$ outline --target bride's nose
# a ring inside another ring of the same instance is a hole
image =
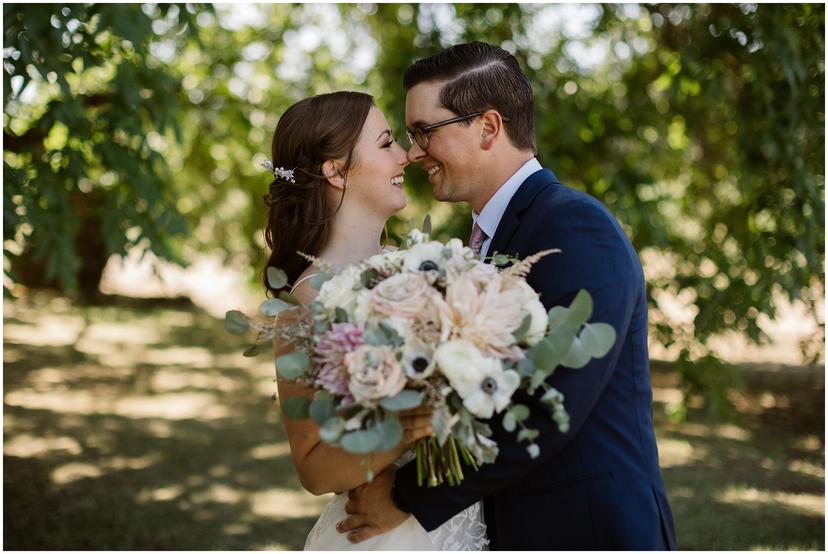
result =
[[[410,162],[409,157],[408,159],[408,154],[404,148],[400,145],[399,146],[402,155],[399,157],[398,162],[401,167],[406,167]]]

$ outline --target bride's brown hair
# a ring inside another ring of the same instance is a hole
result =
[[[276,267],[285,271],[288,278],[287,290],[310,264],[306,259],[298,255],[297,251],[317,256],[328,239],[331,221],[344,200],[345,186],[337,206],[331,206],[322,167],[326,160],[345,160],[340,171],[344,177],[353,163],[353,152],[374,101],[369,94],[345,91],[314,96],[300,101],[288,108],[277,123],[272,142],[272,162],[275,167],[293,171],[293,181],[275,175],[264,198],[269,207],[264,239],[271,252],[262,278],[268,291],[277,293],[283,290],[270,287],[266,275],[266,267]]]

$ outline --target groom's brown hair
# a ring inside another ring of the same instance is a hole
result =
[[[528,78],[522,70],[516,58],[506,50],[483,42],[472,42],[453,46],[430,57],[419,60],[410,66],[404,74],[403,83],[406,91],[423,82],[446,82],[440,92],[440,103],[459,116],[493,108],[510,121],[503,121],[508,137],[515,147],[536,152],[533,121],[533,92]],[[460,122],[467,125],[471,122]]]

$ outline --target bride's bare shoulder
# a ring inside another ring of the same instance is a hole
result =
[[[317,289],[313,288],[310,282],[312,277],[319,273],[318,269],[314,266],[309,266],[296,280],[291,294],[298,299],[301,303],[306,305],[311,303],[318,293]]]

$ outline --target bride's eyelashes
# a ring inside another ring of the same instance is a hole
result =
[[[390,136],[389,141],[382,145],[382,148],[386,149],[391,147],[391,145],[395,142],[395,138]]]

